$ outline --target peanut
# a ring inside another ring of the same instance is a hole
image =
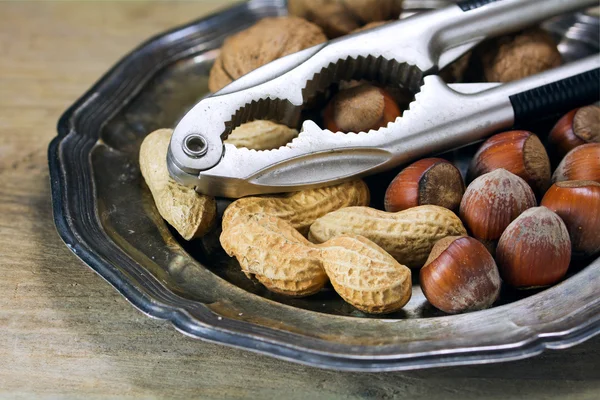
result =
[[[423,205],[394,213],[390,213],[366,207],[348,207],[330,213],[316,220],[310,227],[309,240],[316,243],[321,243],[338,236],[347,235],[360,235],[369,239],[381,247],[402,264],[412,268],[420,268],[425,262],[432,248],[437,241],[447,236],[458,236],[468,234],[460,220],[452,211],[442,207],[431,205]]]
[[[168,171],[166,159],[171,136],[173,131],[169,129],[160,129],[149,134],[142,143],[139,156],[140,170],[151,192],[160,215],[187,241],[204,235],[210,228],[215,220],[216,212],[216,204],[213,198],[197,193],[193,188],[180,185],[171,178]]]
[[[222,224],[225,231],[237,216],[258,213],[263,213],[278,217],[288,222],[303,235],[308,234],[308,229],[314,221],[330,212],[343,207],[351,206],[368,205],[369,201],[369,191],[367,185],[361,180],[352,181],[322,188],[310,189],[280,196],[247,197],[237,200],[228,206],[224,214]]]
[[[324,286],[329,275],[334,288],[343,299],[360,310],[371,313],[386,313],[396,311],[406,304],[411,297],[411,271],[398,263],[382,249],[364,237],[339,237],[319,245],[315,245],[307,240],[287,222],[279,218],[263,213],[241,214],[234,223],[223,229],[220,239],[222,246],[229,255],[236,257],[244,273],[250,277],[254,277],[268,289],[274,292],[290,296],[300,297],[316,293]]]
[[[369,313],[387,313],[395,311],[401,308],[410,300],[412,292],[411,273],[410,269],[400,264],[380,247],[371,241],[361,236],[351,236],[347,237],[336,237],[322,244],[321,254],[324,268],[335,290],[344,300],[360,310]]]
[[[289,224],[283,220],[263,213],[243,214],[235,223],[228,227],[224,226],[220,239],[223,248],[229,256],[236,256],[243,272],[250,278],[254,277],[268,289],[274,292],[290,296],[299,297],[316,293],[326,284],[327,278],[321,263],[319,250],[307,240]]]
[[[266,120],[257,120],[243,124],[232,131],[228,138],[223,142],[229,143],[239,148],[245,148],[259,150],[266,150],[275,149],[285,145],[298,135],[298,131],[289,127]]]

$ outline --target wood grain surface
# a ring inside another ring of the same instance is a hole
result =
[[[191,339],[175,331],[168,323],[151,319],[136,310],[70,252],[56,234],[51,213],[46,151],[48,143],[55,135],[55,125],[61,113],[123,55],[147,37],[225,6],[223,1],[169,2],[124,1],[118,2],[0,2],[0,311],[0,398],[193,398],[380,399],[403,397],[412,399],[549,398],[600,399],[600,336],[568,350],[551,351],[532,359],[500,364],[378,374],[342,373],[301,366],[244,351]]]

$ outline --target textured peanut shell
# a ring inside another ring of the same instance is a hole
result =
[[[237,217],[257,213],[263,213],[283,219],[289,223],[302,234],[306,235],[311,224],[317,219],[330,212],[344,207],[369,205],[369,189],[361,179],[327,187],[305,190],[281,196],[267,196],[242,198],[229,205],[224,214],[222,224],[225,231]]]
[[[359,237],[339,237],[320,245],[316,245],[308,241],[286,221],[273,216],[261,213],[243,215],[236,219],[236,223],[223,230],[220,239],[223,248],[231,257],[236,257],[244,273],[249,277],[254,278],[264,285],[268,290],[281,294],[294,297],[308,296],[317,292],[325,285],[329,276],[336,291],[348,302],[360,310],[371,313],[385,313],[395,311],[407,303],[411,295],[411,285],[410,270],[399,264],[382,249],[365,238]]]
[[[295,15],[306,19],[313,22],[322,27],[329,38],[335,38],[349,33],[370,22],[394,19],[398,18],[402,9],[402,0],[288,0],[288,10],[291,15]]]
[[[187,241],[204,235],[210,228],[215,220],[216,210],[216,204],[214,198],[197,193],[193,188],[180,185],[171,178],[168,171],[166,158],[172,133],[172,129],[160,129],[147,135],[140,148],[139,162],[141,172],[151,192],[160,215]]]
[[[224,228],[220,238],[221,245],[228,255],[237,258],[243,272],[249,277],[254,277],[268,289],[274,292],[289,296],[300,297],[316,293],[326,284],[327,278],[320,259],[320,250],[309,242],[287,222],[276,217],[265,214],[257,213],[245,215],[235,221],[237,223]]]
[[[328,40],[319,26],[300,18],[291,16],[289,17],[279,17],[265,18],[249,28],[229,37],[225,41],[217,58],[210,72],[208,85],[211,92],[216,92],[236,79],[261,66],[286,55],[308,48]]]
[[[360,235],[365,237],[380,246],[402,264],[412,268],[420,268],[425,262],[435,243],[444,237],[466,235],[466,231],[460,219],[451,211],[442,207],[430,205],[423,205],[395,213],[390,213],[367,207],[347,207],[330,213],[316,220],[310,227],[309,240],[316,243],[321,243],[338,236],[351,235]]]
[[[266,120],[257,120],[243,124],[232,131],[232,132],[224,142],[231,144],[239,148],[245,148],[259,150],[266,150],[275,149],[285,145],[298,135],[298,131],[281,124]]]
[[[360,310],[369,313],[387,313],[399,310],[410,300],[412,292],[411,273],[410,269],[400,264],[380,247],[371,241],[361,236],[341,237],[334,238],[319,246],[321,250],[323,266],[335,290],[344,300]]]

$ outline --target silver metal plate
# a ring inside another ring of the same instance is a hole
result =
[[[533,356],[548,348],[557,349],[574,345],[600,332],[600,260],[571,267],[568,278],[552,288],[535,292],[513,291],[504,287],[498,306],[488,310],[449,317],[430,306],[416,284],[412,300],[402,311],[385,317],[373,317],[361,313],[342,301],[330,288],[306,299],[291,299],[275,295],[246,279],[235,262],[220,249],[217,230],[200,241],[185,243],[166,224],[158,213],[140,174],[137,160],[140,142],[151,130],[175,125],[182,115],[206,93],[208,72],[223,38],[265,16],[285,14],[285,4],[280,1],[257,1],[239,6],[156,37],[127,56],[64,114],[59,123],[59,132],[49,149],[54,215],[58,231],[71,250],[119,291],[136,307],[150,316],[168,320],[179,330],[188,335],[323,368],[370,371],[396,370],[503,361]],[[580,30],[572,25],[585,23],[575,18],[559,19],[544,25],[562,38],[561,51],[576,58],[598,51],[598,44],[572,37]],[[375,203],[379,202],[391,175],[368,178]],[[445,155],[464,170],[475,148],[466,148]],[[219,212],[229,203],[225,200],[219,200]]]

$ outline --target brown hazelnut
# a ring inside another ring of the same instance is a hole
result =
[[[589,143],[576,147],[570,151],[562,160],[555,171],[552,178],[553,182],[572,180],[592,180],[600,183],[600,143]]]
[[[481,240],[490,241],[497,240],[511,222],[527,209],[537,205],[535,196],[532,190],[524,180],[504,169],[497,169],[478,177],[468,186],[463,196],[460,206],[460,216],[474,237]]]
[[[324,111],[324,121],[325,127],[333,132],[366,132],[372,129],[376,130],[387,125],[401,115],[401,111],[392,97],[383,89],[367,84],[361,84],[340,91],[331,99]]]
[[[562,279],[568,270],[571,254],[571,244],[568,231],[564,223],[558,215],[545,207],[534,207],[525,211],[508,226],[499,240],[496,252],[496,260],[502,279],[510,285],[518,288],[541,287],[553,284]]]
[[[478,50],[485,77],[489,82],[508,82],[520,79],[559,66],[561,62],[561,56],[553,39],[550,34],[539,28],[532,28],[513,35],[502,36],[485,42]]]
[[[572,110],[561,118],[556,124],[551,131],[548,138],[548,144],[553,151],[553,155],[560,159],[573,149],[578,146],[588,143],[600,143],[600,107],[593,105]]]
[[[420,271],[420,284],[424,294],[428,301],[437,308],[448,313],[458,313],[484,309],[490,307],[499,297],[501,281],[497,267],[491,255],[481,243],[473,238],[465,236],[454,236],[442,239],[435,244],[426,263]]]
[[[321,26],[329,38],[335,38],[349,33],[366,24],[371,22],[389,20],[398,18],[402,9],[402,0],[288,0],[288,10],[289,14],[304,18]]]
[[[577,257],[586,258],[600,253],[600,183],[592,181],[566,181],[555,183],[546,193],[540,204],[555,212],[564,221],[570,236],[573,255]]]
[[[210,72],[208,85],[211,92],[216,92],[236,79],[263,65],[283,56],[308,48],[326,41],[327,39],[320,27],[301,18],[293,17],[274,17],[272,18],[265,18],[249,28],[229,37],[225,41],[217,58]]]
[[[472,159],[467,176],[469,181],[481,175],[492,171],[498,168],[502,168],[524,179],[538,195],[542,195],[547,190],[551,183],[551,170],[550,161],[545,149],[538,137],[529,131],[517,130],[494,135],[485,141]]]
[[[392,181],[388,187],[385,196],[385,209],[389,212],[395,212],[422,205],[438,205],[454,211],[458,210],[465,187],[462,177],[458,169],[448,161],[440,158],[427,158],[415,162],[402,170]]]

